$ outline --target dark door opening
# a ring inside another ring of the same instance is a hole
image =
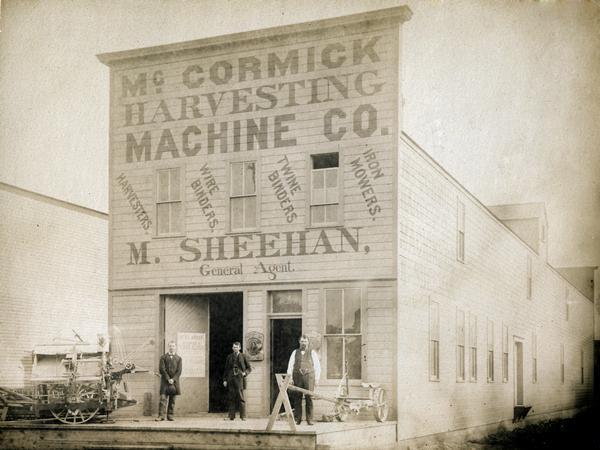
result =
[[[238,341],[243,344],[243,294],[239,292],[214,294],[209,295],[210,336],[209,367],[209,412],[214,413],[227,411],[227,390],[223,386],[223,376],[226,358],[231,351],[232,343]]]
[[[275,376],[276,373],[286,373],[290,356],[293,350],[297,348],[298,344],[298,340],[302,332],[302,320],[299,318],[290,319],[271,319],[271,331],[270,342],[271,354],[270,358],[271,372],[270,410],[272,410],[279,391]]]

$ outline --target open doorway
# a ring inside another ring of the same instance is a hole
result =
[[[299,318],[279,318],[270,320],[270,346],[271,350],[270,355],[271,377],[270,402],[270,411],[272,410],[279,391],[275,376],[276,373],[286,373],[290,356],[293,350],[297,348],[298,344],[298,340],[302,332],[302,320]]]
[[[209,413],[227,412],[227,390],[222,385],[226,358],[231,351],[232,343],[236,341],[243,343],[243,293],[239,292],[231,293],[208,294],[209,302],[210,321],[209,370]]]

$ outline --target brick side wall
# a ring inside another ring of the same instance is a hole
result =
[[[2,216],[0,223],[0,346],[3,350],[0,360],[0,386],[21,387],[27,384],[31,373],[32,353],[35,344],[51,343],[53,337],[73,338],[72,328],[84,338],[94,342],[97,334],[106,332],[107,322],[107,308],[108,220],[78,211],[78,207],[64,207],[57,205],[57,201],[49,202],[8,190],[1,189],[0,194],[0,209]]]
[[[571,408],[589,402],[592,388],[592,303],[574,289],[510,231],[490,215],[486,209],[446,174],[407,138],[403,138],[399,147],[398,196],[398,297],[398,364],[399,439],[492,423],[512,418],[515,392],[514,341],[519,338],[523,344],[524,404],[533,406],[530,415]],[[431,301],[439,303],[439,334],[440,372],[439,381],[429,381],[429,306]],[[466,368],[467,382],[457,382],[457,309],[465,312]],[[477,316],[477,381],[469,382],[469,315]],[[457,262],[457,210],[459,201],[465,205],[465,263]],[[502,381],[502,325],[508,326],[509,344],[508,382]],[[487,381],[488,321],[493,322],[494,382]],[[532,259],[532,299],[527,299],[527,255]],[[537,383],[533,383],[533,335],[537,338]],[[561,344],[565,346],[565,382],[561,382],[560,370]],[[580,358],[582,349],[584,357],[584,381],[582,385]],[[569,304],[569,321],[566,317],[567,300]]]

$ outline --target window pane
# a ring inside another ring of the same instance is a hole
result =
[[[325,186],[324,179],[324,171],[314,171],[312,172],[313,176],[312,185],[313,189],[321,189]]]
[[[338,186],[338,168],[330,168],[325,171],[325,185],[329,188]]]
[[[180,200],[180,188],[181,184],[180,175],[180,169],[172,169],[169,171],[170,175],[170,191],[169,200],[176,201]]]
[[[320,205],[326,203],[325,201],[326,193],[325,189],[313,189],[312,191],[311,204],[316,205]]]
[[[338,379],[342,377],[342,359],[343,355],[342,348],[342,337],[326,337],[327,347],[327,378],[332,379]]]
[[[458,369],[457,373],[458,377],[460,380],[464,380],[465,370],[465,350],[464,346],[458,346],[457,355],[457,363]]]
[[[244,194],[249,195],[254,194],[256,191],[255,168],[255,162],[247,162],[243,164],[245,164],[244,177]]]
[[[245,218],[244,228],[256,228],[256,196],[251,197],[245,197],[244,200],[245,207],[244,210],[244,220]]]
[[[234,230],[243,228],[243,204],[244,198],[231,198],[231,229]]]
[[[348,372],[348,379],[361,379],[361,336],[353,336],[345,338],[346,350],[345,356],[346,356]]]
[[[339,155],[337,152],[335,153],[317,154],[312,156],[313,169],[320,169],[334,167],[339,167]]]
[[[176,202],[174,203],[170,203],[171,215],[171,223],[170,232],[180,232],[182,229],[182,225],[181,214],[182,206],[181,202]]]
[[[302,312],[302,291],[276,291],[271,293],[272,305],[271,311],[274,313]]]
[[[327,188],[326,193],[325,199],[325,203],[338,203],[339,201],[339,191],[337,187],[332,187],[334,188]]]
[[[157,229],[159,234],[165,234],[169,232],[169,203],[163,204],[157,204]]]
[[[338,212],[338,206],[336,205],[327,205],[323,207],[325,210],[325,221],[329,223],[333,222],[337,222],[338,218],[337,216]]]
[[[162,170],[158,172],[158,188],[157,197],[159,202],[168,201],[169,199],[169,170]]]
[[[360,289],[344,289],[344,333],[360,333],[361,329],[361,312]]]
[[[324,223],[325,221],[325,216],[324,218],[325,210],[325,206],[312,206],[311,209],[311,223],[313,224],[317,224]]]
[[[338,334],[342,332],[342,290],[326,290],[326,333],[331,334]]]
[[[242,163],[233,163],[231,166],[231,196],[237,196],[242,195],[243,171],[243,167]]]
[[[430,375],[432,378],[439,379],[439,341],[434,340],[430,340]]]

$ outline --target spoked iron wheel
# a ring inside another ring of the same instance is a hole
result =
[[[349,408],[346,404],[342,403],[337,403],[334,408],[335,408],[335,419],[341,422],[345,422],[347,419],[350,411]]]
[[[375,401],[373,413],[375,418],[378,422],[384,422],[387,418],[389,410],[389,406],[387,402],[385,390],[381,388],[376,388],[373,397],[374,403]]]
[[[53,386],[49,395],[53,404],[50,409],[51,413],[56,419],[66,424],[79,424],[84,423],[92,419],[98,412],[100,408],[100,399],[97,386],[93,385],[75,383],[70,386],[61,385]]]

